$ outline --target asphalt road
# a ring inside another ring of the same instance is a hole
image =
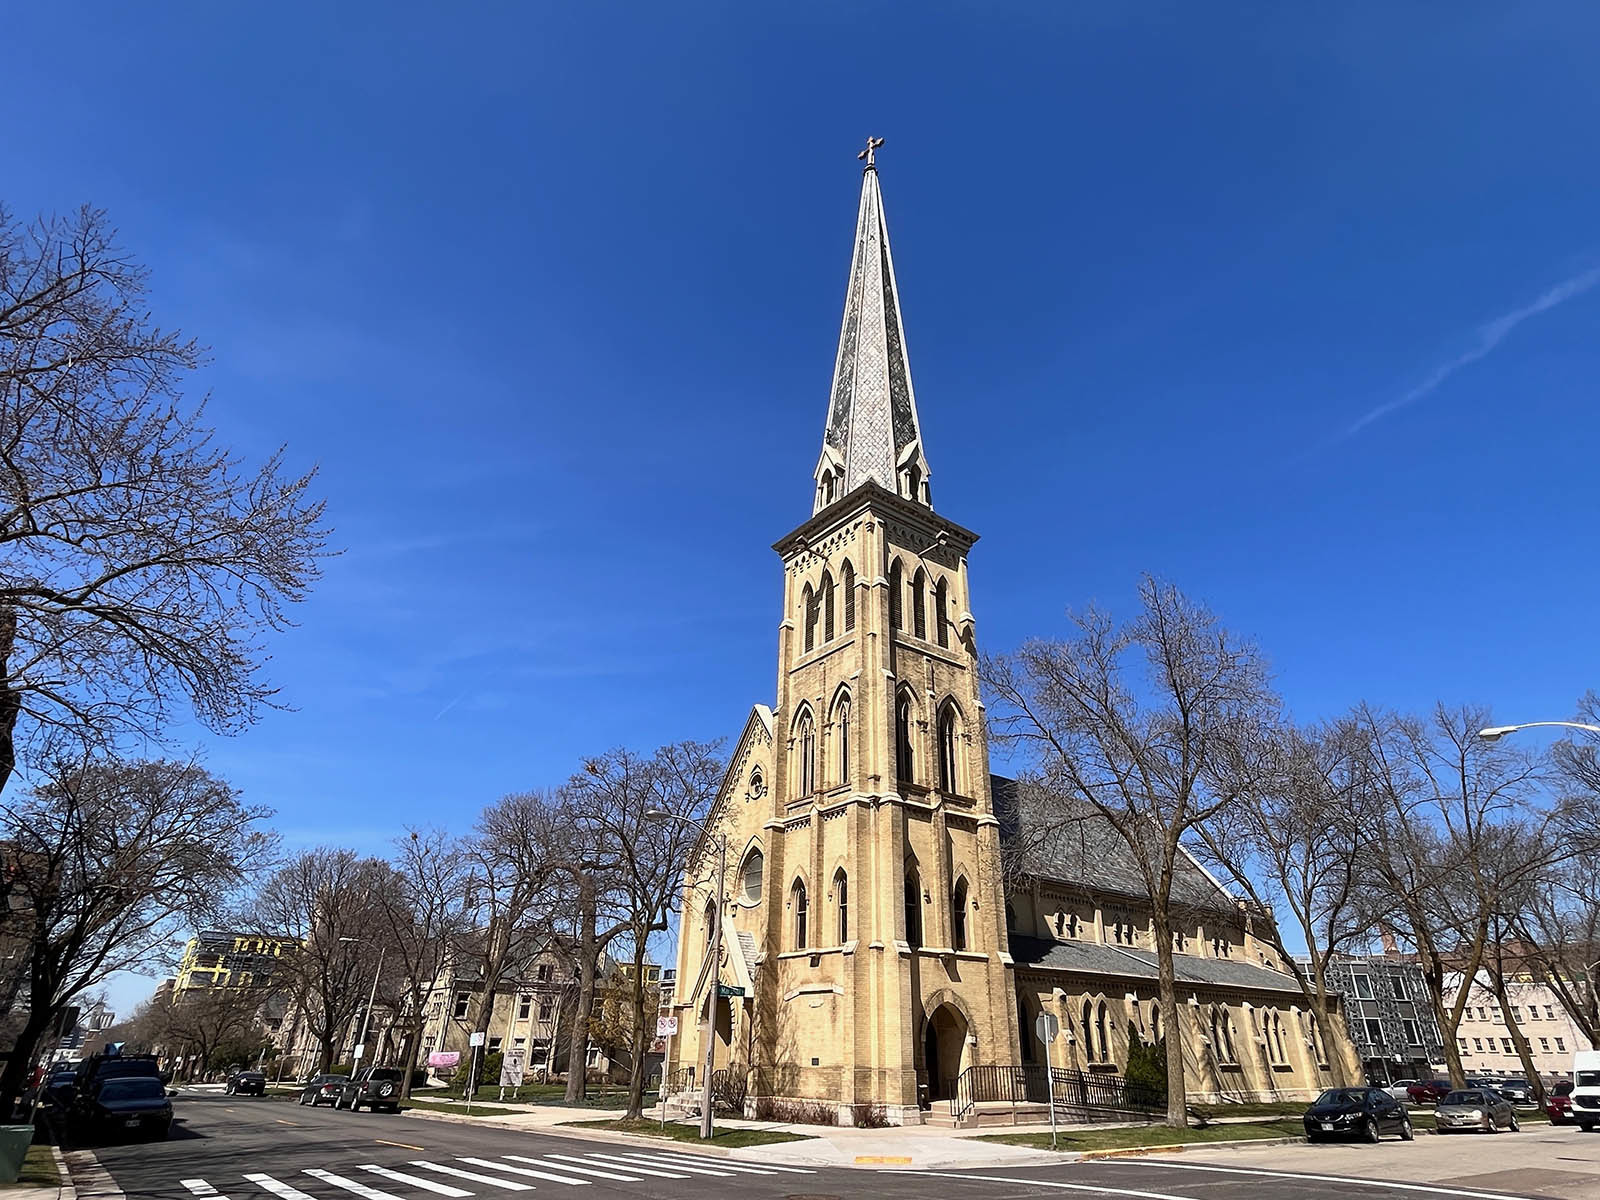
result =
[[[1600,1158],[1600,1138],[1541,1145],[1524,1133],[1482,1140],[1427,1138],[1375,1147],[1282,1147],[1242,1151],[1193,1152],[1168,1159],[1134,1159],[941,1172],[774,1166],[755,1157],[733,1159],[696,1154],[692,1147],[652,1147],[382,1114],[337,1112],[248,1098],[197,1096],[176,1100],[179,1122],[167,1142],[108,1145],[93,1151],[105,1176],[90,1170],[79,1200],[84,1200],[258,1200],[509,1200],[519,1193],[581,1193],[572,1200],[768,1197],[783,1200],[872,1197],[876,1200],[997,1200],[1046,1196],[1141,1200],[1498,1200],[1571,1200],[1579,1194],[1564,1171],[1537,1177],[1546,1158],[1559,1169],[1563,1149]],[[1483,1178],[1467,1183],[1476,1157]],[[1514,1169],[1518,1154],[1527,1159],[1527,1170]]]

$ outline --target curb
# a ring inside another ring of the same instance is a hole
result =
[[[1268,1147],[1306,1143],[1304,1136],[1285,1136],[1275,1138],[1245,1139],[1205,1142],[1177,1143],[1164,1146],[1153,1146],[1083,1151],[1076,1154],[1077,1161],[1173,1154],[1202,1149],[1226,1149],[1255,1146]]]
[[[77,1191],[59,1145],[53,1142],[50,1146],[55,1167],[58,1174],[59,1183],[57,1191],[58,1200],[76,1200]]]
[[[455,1114],[426,1112],[408,1108],[401,1115],[429,1120],[485,1126],[533,1134],[561,1136],[581,1140],[617,1142],[659,1150],[681,1145],[684,1151],[708,1156],[735,1158],[736,1148],[679,1143],[672,1139],[631,1133],[626,1131],[576,1128],[571,1125],[534,1126],[512,1123],[505,1119],[496,1117],[478,1118]]]

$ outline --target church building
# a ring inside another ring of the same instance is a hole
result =
[[[686,875],[668,1073],[682,1091],[703,1076],[709,1013],[714,1065],[756,1115],[765,1099],[834,1105],[843,1124],[870,1106],[897,1123],[916,1123],[959,1092],[972,1069],[1044,1061],[1032,1024],[1042,1010],[1062,1021],[1055,1065],[1114,1075],[1125,1061],[1132,1031],[1161,1035],[1149,924],[1108,830],[1086,815],[1081,855],[1060,854],[1022,879],[1002,862],[1002,823],[1018,820],[1017,786],[990,773],[967,560],[978,536],[937,511],[914,391],[872,140],[867,150],[842,327],[808,519],[773,544],[784,568],[775,705],[752,707]],[[1191,1091],[1248,1097],[1303,1096],[1331,1079],[1343,1036],[1323,1038],[1293,1004],[1300,993],[1238,903],[1196,865],[1186,879],[1195,926],[1186,934],[1178,974],[1188,1010]],[[713,951],[719,862],[723,873],[720,945]]]

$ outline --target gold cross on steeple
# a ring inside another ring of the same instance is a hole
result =
[[[869,137],[865,149],[858,153],[858,160],[865,160],[866,168],[870,170],[875,169],[875,152],[884,145],[884,139],[880,137]]]

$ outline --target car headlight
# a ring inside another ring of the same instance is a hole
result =
[[[1481,1120],[1483,1117],[1483,1111],[1479,1109],[1473,1109],[1470,1115],[1472,1120]]]

